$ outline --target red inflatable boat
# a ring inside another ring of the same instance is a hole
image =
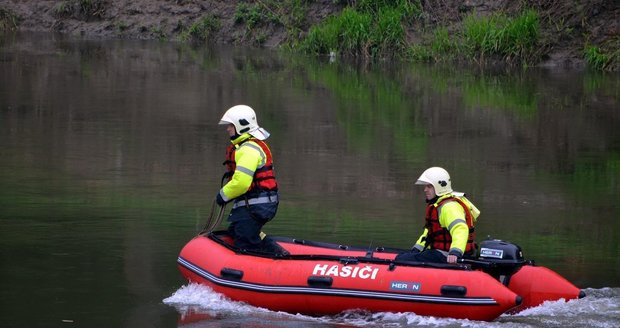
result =
[[[412,312],[420,315],[491,321],[507,311],[516,312],[529,307],[536,306],[547,300],[572,299],[586,296],[582,291],[551,270],[533,265],[531,261],[523,260],[519,246],[496,240],[485,241],[481,245],[481,255],[478,260],[457,264],[438,264],[394,261],[395,255],[403,250],[383,248],[368,249],[280,237],[270,237],[285,251],[276,253],[251,252],[235,248],[225,232],[215,232],[195,237],[182,250],[178,258],[179,270],[189,281],[206,285],[233,300],[276,311],[314,315],[329,315],[352,309],[360,309],[375,312]]]

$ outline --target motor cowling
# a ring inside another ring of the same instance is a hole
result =
[[[521,247],[515,244],[500,240],[496,239],[490,240],[485,240],[481,242],[480,247],[479,255],[479,259],[482,260],[497,262],[520,262],[524,260],[523,253]]]
[[[530,263],[524,259],[521,247],[515,244],[501,240],[495,239],[491,239],[480,242],[479,249],[478,261],[487,262],[489,265],[483,269],[483,271],[493,276],[505,285],[508,285],[511,276],[519,270],[524,265]]]

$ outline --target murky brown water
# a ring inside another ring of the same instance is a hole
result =
[[[483,212],[477,228],[479,240],[488,235],[521,244],[527,257],[562,274],[581,288],[620,287],[620,219],[620,124],[618,75],[577,72],[528,71],[500,72],[408,65],[371,67],[293,57],[252,49],[195,49],[179,44],[132,41],[72,41],[50,35],[0,36],[0,294],[3,321],[15,327],[58,326],[65,320],[85,326],[176,326],[176,310],[160,302],[184,284],[176,268],[177,251],[203,226],[220,183],[227,135],[217,123],[225,109],[241,102],[255,107],[261,125],[268,129],[283,200],[277,218],[265,228],[268,233],[341,243],[406,247],[412,244],[422,228],[423,193],[412,184],[425,168],[437,165],[449,169],[455,189],[466,192]]]

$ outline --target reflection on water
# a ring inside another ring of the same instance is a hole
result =
[[[269,130],[283,199],[276,219],[265,227],[268,233],[356,245],[408,247],[422,230],[423,194],[412,183],[427,166],[441,165],[450,171],[455,189],[466,192],[482,211],[477,232],[480,240],[489,234],[522,245],[526,256],[560,273],[580,287],[619,287],[620,265],[617,255],[620,232],[620,150],[619,76],[577,72],[532,71],[502,72],[408,65],[357,66],[298,58],[271,52],[233,48],[195,49],[179,44],[136,41],[73,41],[50,35],[6,35],[0,37],[0,241],[3,264],[0,274],[0,303],[16,326],[30,326],[28,303],[41,310],[39,322],[56,324],[65,320],[91,325],[136,326],[147,318],[157,326],[176,325],[176,312],[159,302],[184,284],[174,264],[179,250],[204,223],[220,181],[227,136],[217,122],[227,107],[241,102],[254,106],[262,126]]]

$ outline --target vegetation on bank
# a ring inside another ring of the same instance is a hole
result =
[[[591,45],[586,46],[584,50],[584,57],[587,63],[591,66],[597,69],[607,71],[614,71],[620,69],[620,35],[609,43],[615,43],[614,47],[616,50],[610,53],[604,50],[599,47]]]
[[[5,31],[10,30],[8,31],[16,30],[18,25],[18,17],[14,13],[9,10],[0,7],[0,31]]]
[[[404,23],[422,15],[422,9],[419,3],[406,0],[385,0],[381,1],[361,0],[350,7],[346,7],[339,15],[332,16],[319,25],[311,27],[306,37],[299,41],[294,40],[292,46],[304,52],[316,55],[327,54],[333,55],[337,54],[359,56],[367,58],[374,58],[396,56],[405,53],[406,45]]]
[[[293,50],[317,56],[342,56],[369,59],[396,58],[413,61],[436,62],[468,61],[481,64],[488,62],[503,62],[510,65],[530,66],[539,62],[553,44],[573,32],[562,17],[554,21],[549,14],[536,9],[545,7],[533,0],[530,7],[525,6],[513,15],[499,12],[484,16],[472,12],[465,16],[461,23],[453,26],[424,23],[426,14],[420,0],[385,0],[333,1],[343,5],[343,10],[316,25],[306,28],[303,14],[306,10],[305,2],[288,0],[281,2],[267,0],[254,3],[239,3],[234,22],[245,25],[246,31],[243,39],[248,37],[260,46],[266,38],[260,31],[270,24],[284,26],[288,32],[286,46]],[[616,37],[604,47],[584,45],[583,58],[590,66],[600,70],[612,71],[620,69],[620,38]],[[408,41],[408,32],[415,29],[423,35],[422,41]],[[554,29],[546,34],[541,31],[550,28]]]
[[[71,18],[85,21],[101,19],[104,17],[108,4],[103,0],[64,0],[57,3],[54,8],[53,11],[54,16],[58,18]]]
[[[220,29],[221,23],[219,18],[213,15],[208,15],[203,17],[189,27],[183,30],[180,35],[181,40],[186,41],[196,41],[205,42],[210,39],[210,37]]]
[[[165,40],[177,35],[180,40],[195,43],[213,42],[224,35],[231,36],[234,42],[262,46],[275,34],[285,33],[283,46],[289,49],[316,56],[340,56],[371,59],[397,58],[411,61],[434,62],[468,61],[481,64],[489,62],[528,66],[537,64],[555,47],[579,34],[585,39],[581,49],[576,49],[588,65],[599,70],[616,71],[620,69],[620,36],[613,36],[605,42],[594,43],[585,32],[576,32],[585,23],[582,16],[576,15],[583,7],[533,0],[524,0],[511,6],[511,12],[497,12],[483,15],[464,4],[457,7],[442,4],[455,12],[449,19],[433,17],[442,6],[429,4],[420,0],[332,0],[333,7],[326,8],[329,15],[320,22],[310,22],[308,18],[317,15],[310,12],[311,0],[248,0],[236,2],[233,17],[223,17],[212,11],[190,23],[179,19],[171,32],[163,26],[139,26],[140,33],[149,33],[150,37]],[[121,18],[110,17],[112,2],[105,0],[60,0],[53,6],[52,15],[59,20],[72,19],[85,22],[112,19],[119,36],[128,33],[129,24]],[[19,17],[0,5],[0,30],[16,30],[19,24]],[[176,5],[192,5],[193,0],[175,0]],[[581,17],[581,24],[576,22]]]

